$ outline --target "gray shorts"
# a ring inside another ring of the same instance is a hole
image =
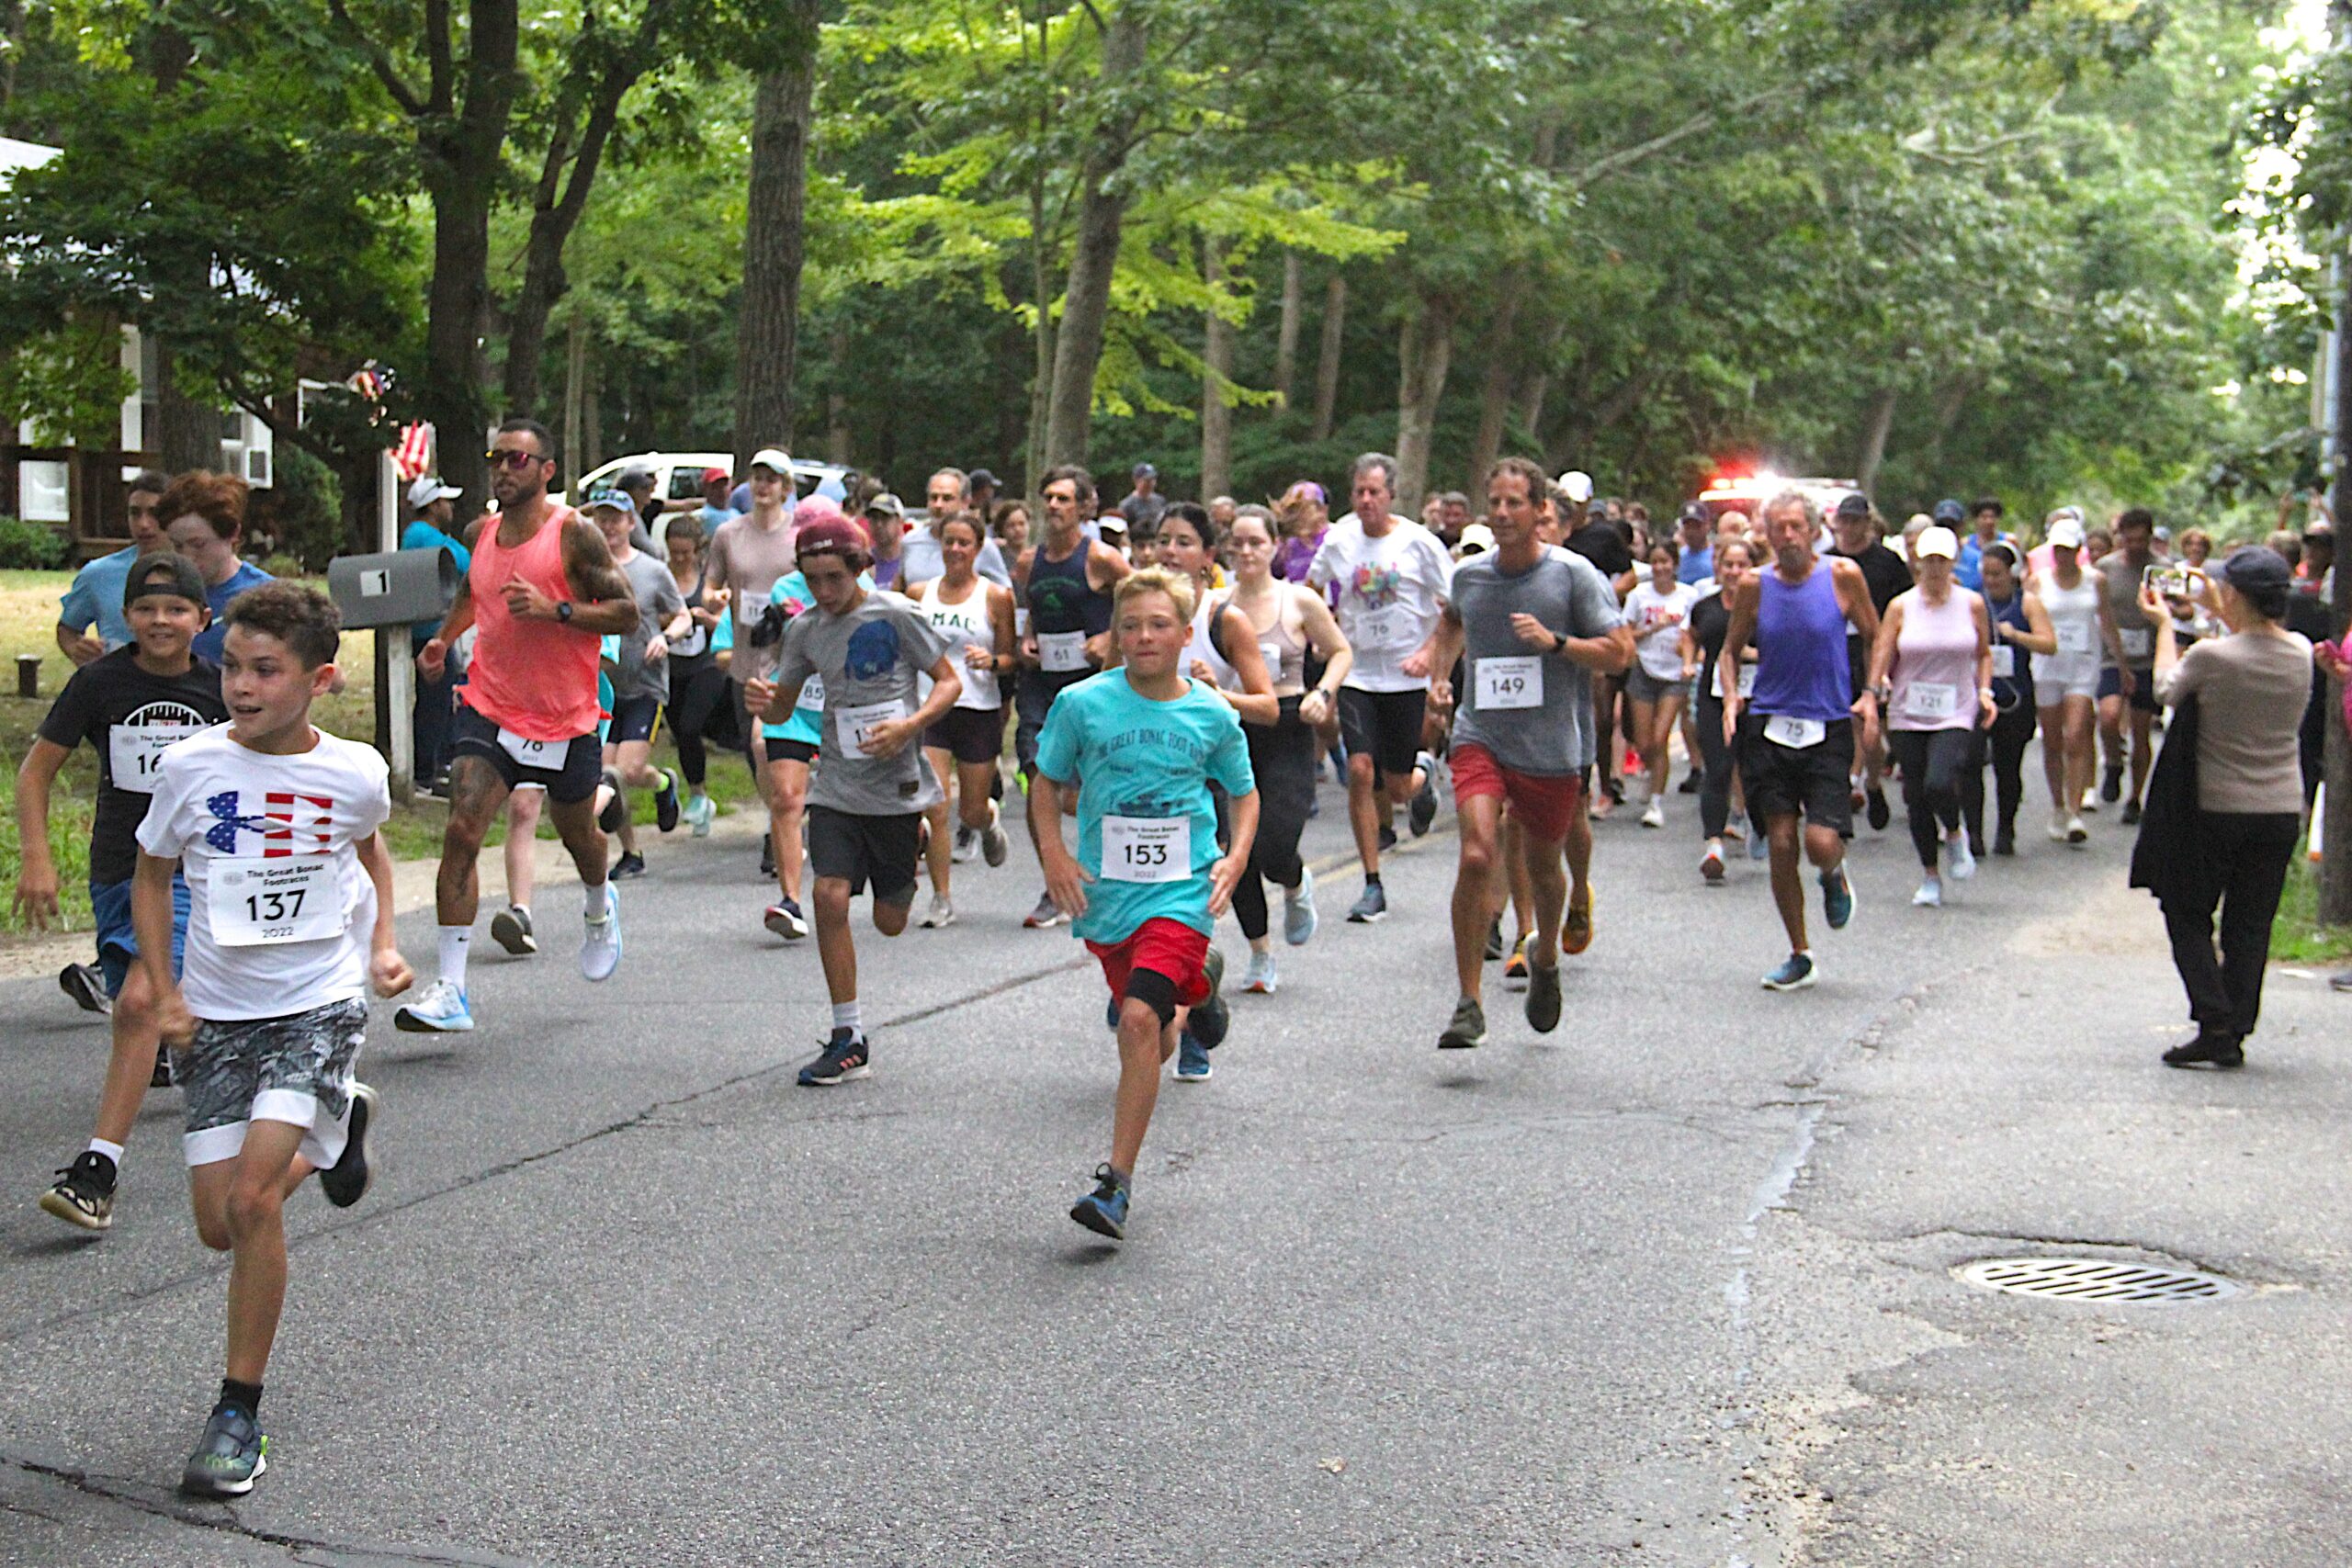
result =
[[[174,1063],[174,1076],[185,1100],[185,1155],[191,1168],[232,1159],[240,1152],[251,1120],[279,1122],[307,1129],[300,1153],[313,1165],[324,1169],[340,1157],[345,1141],[354,1062],[365,1036],[368,1009],[363,999],[352,998],[280,1018],[197,1022],[191,1047]]]
[[[1626,694],[1632,700],[1654,704],[1668,696],[1687,694],[1690,683],[1679,674],[1670,680],[1653,675],[1637,660],[1629,665],[1623,678]]]

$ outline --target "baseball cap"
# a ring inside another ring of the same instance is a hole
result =
[[[1712,520],[1708,508],[1702,502],[1693,501],[1685,504],[1679,513],[1679,522],[1690,522],[1708,523]]]
[[[1493,550],[1497,546],[1491,528],[1484,523],[1473,523],[1464,526],[1461,533],[1456,551],[1458,558]]]
[[[779,448],[770,447],[761,449],[753,454],[750,467],[754,468],[765,467],[779,476],[790,477],[792,471],[791,461],[787,454]]]
[[[640,485],[650,486],[654,482],[655,475],[651,469],[639,465],[632,465],[620,471],[614,482],[621,489],[626,490]]]
[[[870,540],[864,528],[834,509],[831,513],[799,523],[795,540],[796,557],[827,553],[864,556],[870,554]]]
[[[160,549],[141,555],[133,564],[125,581],[123,605],[126,609],[140,598],[152,594],[175,595],[201,607],[209,604],[205,583],[193,561],[169,549]]]
[[[967,488],[986,488],[992,489],[1001,488],[1001,482],[992,472],[984,468],[975,468],[968,473],[967,479]]]
[[[624,491],[608,484],[591,491],[583,502],[582,511],[588,512],[607,509],[635,513],[635,502]]]
[[[2249,545],[2235,549],[2222,565],[2222,574],[2231,586],[2242,593],[2256,594],[2266,591],[2283,592],[2292,586],[2293,571],[2282,556],[2264,546]]]
[[[1950,528],[1939,525],[1931,525],[1920,533],[1914,547],[1914,554],[1920,558],[1937,558],[1951,559],[1957,558],[1958,539]]]
[[[1158,478],[1158,471],[1155,466],[1148,462],[1136,464],[1131,472],[1131,478]]]
[[[2047,542],[2054,547],[2080,548],[2085,541],[2084,530],[2079,521],[2075,518],[2062,515],[2051,524],[2047,532]]]
[[[458,498],[463,493],[459,488],[445,484],[436,476],[421,477],[412,483],[405,495],[411,510],[419,511],[441,500]]]
[[[1947,498],[1936,503],[1931,516],[1936,523],[1947,525],[1958,525],[1965,522],[1967,514],[1962,502],[1956,499]]]
[[[1569,470],[1560,475],[1555,486],[1573,502],[1581,504],[1589,501],[1594,493],[1594,482],[1589,475],[1580,470]]]
[[[1127,534],[1127,525],[1123,515],[1116,513],[1108,513],[1096,519],[1097,533],[1115,533],[1123,536]]]
[[[729,469],[721,467],[713,466],[706,468],[701,477],[701,481],[705,489],[716,483],[731,483],[732,476]]]
[[[874,497],[865,503],[865,511],[869,515],[879,513],[897,519],[904,519],[904,505],[895,494],[885,492]]]
[[[1838,500],[1834,513],[1840,518],[1867,519],[1871,513],[1871,503],[1867,498],[1859,492],[1850,492]]]

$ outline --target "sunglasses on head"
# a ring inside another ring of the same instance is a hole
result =
[[[485,460],[493,469],[502,467],[516,471],[524,469],[532,464],[546,460],[536,454],[521,449],[492,449],[485,453]]]

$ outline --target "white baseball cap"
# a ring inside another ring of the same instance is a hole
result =
[[[1589,475],[1580,470],[1570,470],[1559,475],[1556,487],[1573,502],[1581,504],[1589,501],[1594,493],[1594,481]]]
[[[792,464],[788,455],[780,448],[762,448],[753,454],[751,462],[751,468],[764,467],[780,476],[789,479],[792,474]]]
[[[1950,560],[1955,558],[1958,551],[1958,540],[1952,529],[1936,524],[1919,533],[1914,547],[1914,553],[1918,558],[1939,558]]]
[[[2081,524],[2074,518],[2062,515],[2051,524],[2047,532],[2047,542],[2054,547],[2081,548],[2085,542],[2085,535]]]
[[[444,483],[435,477],[424,476],[418,479],[411,484],[406,493],[407,502],[412,511],[420,511],[442,499],[457,499],[464,493],[460,489]]]

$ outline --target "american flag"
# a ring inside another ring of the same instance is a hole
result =
[[[430,468],[434,431],[428,423],[417,422],[403,427],[398,443],[392,453],[399,477],[403,483],[411,482],[425,474]]]
[[[274,791],[265,794],[265,813],[256,817],[239,813],[239,791],[229,790],[209,796],[206,803],[216,822],[206,833],[206,841],[224,854],[235,855],[239,829],[258,834],[264,841],[263,854],[266,858],[331,852],[334,799]]]

